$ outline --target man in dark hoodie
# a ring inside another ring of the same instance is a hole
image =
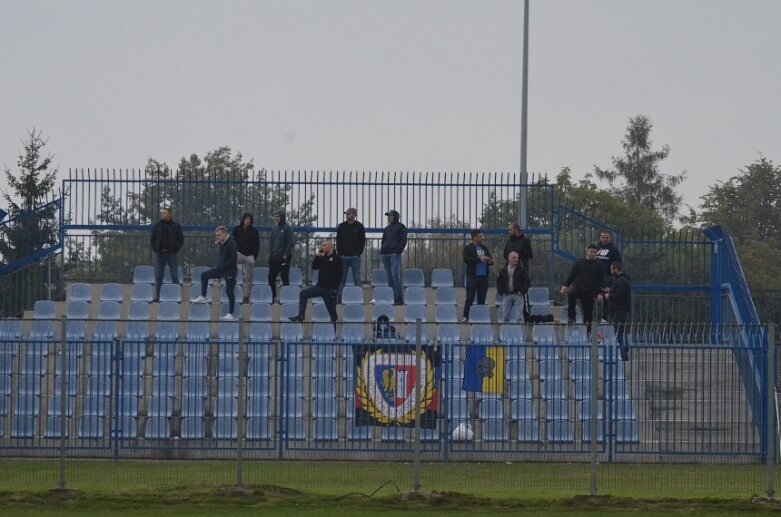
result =
[[[338,299],[341,299],[342,292],[346,283],[348,270],[352,269],[353,284],[356,286],[361,286],[361,256],[364,251],[366,242],[365,229],[361,222],[357,221],[357,208],[348,208],[344,213],[346,220],[338,225],[336,237],[336,250],[342,262],[343,268],[343,272],[338,291]]]
[[[387,274],[389,285],[393,288],[395,301],[395,305],[402,305],[403,301],[401,280],[400,276],[401,254],[405,248],[407,243],[407,229],[405,225],[400,222],[400,215],[398,211],[394,210],[390,210],[384,214],[387,216],[388,225],[384,228],[381,243],[381,258]]]
[[[337,319],[336,303],[337,293],[343,271],[342,259],[335,253],[331,242],[327,239],[322,241],[321,245],[315,254],[311,269],[319,271],[317,284],[301,290],[299,294],[299,315],[288,318],[293,321],[303,322],[305,316],[307,300],[311,298],[321,297],[335,326]]]
[[[170,271],[173,284],[179,284],[178,272],[177,255],[183,245],[184,239],[183,232],[180,224],[173,221],[170,207],[162,207],[160,210],[160,221],[155,224],[150,240],[151,246],[157,258],[155,302],[159,300],[160,293],[164,275],[164,270],[167,264]]]
[[[586,257],[580,259],[575,262],[569,275],[562,286],[560,292],[568,294],[568,307],[569,323],[574,324],[577,300],[580,299],[582,305],[584,321],[587,327],[587,332],[590,333],[594,307],[595,298],[600,295],[605,285],[604,269],[596,260],[597,245],[591,243],[586,249]]]
[[[214,279],[224,279],[226,284],[226,292],[228,297],[229,303],[228,313],[222,318],[225,320],[233,320],[235,307],[235,294],[236,278],[238,270],[237,265],[237,246],[235,241],[231,239],[226,227],[220,225],[215,232],[215,241],[219,246],[219,257],[217,267],[208,270],[202,273],[201,278],[201,293],[199,297],[194,299],[192,303],[207,303],[206,295],[209,280]]]
[[[596,260],[602,265],[605,273],[606,283],[608,290],[612,287],[613,281],[613,277],[611,274],[611,265],[616,262],[622,263],[623,262],[621,253],[614,243],[612,233],[606,229],[600,230],[600,238],[597,250]],[[603,323],[607,322],[608,317],[610,310],[610,302],[605,298],[603,298],[602,309],[600,317]]]
[[[281,275],[282,285],[289,285],[289,273],[291,265],[292,256],[294,241],[294,237],[292,227],[286,223],[284,209],[279,209],[273,213],[273,217],[275,224],[270,233],[269,264],[268,284],[271,288],[272,294],[272,299],[276,299],[276,280],[278,275]]]
[[[616,336],[620,349],[622,360],[626,361],[629,360],[629,355],[625,340],[626,323],[628,320],[631,309],[631,287],[630,278],[623,272],[623,265],[619,262],[613,262],[611,265],[611,274],[613,278],[613,288],[603,296],[610,301],[610,320],[616,331]]]
[[[504,248],[503,257],[507,262],[510,251],[517,251],[520,261],[527,273],[529,272],[529,262],[533,257],[533,252],[530,239],[526,237],[523,231],[517,223],[510,223],[508,228],[509,230],[509,237]]]
[[[464,247],[462,254],[464,263],[466,264],[466,295],[464,308],[462,322],[468,322],[469,312],[476,296],[478,305],[485,305],[488,287],[489,269],[493,262],[490,252],[487,247],[483,244],[483,233],[479,230],[471,230],[471,242]]]
[[[232,237],[236,243],[238,251],[238,265],[242,266],[243,270],[244,285],[243,294],[245,303],[249,300],[253,283],[253,273],[260,246],[259,235],[258,231],[253,225],[254,220],[252,214],[248,212],[243,215],[241,224],[235,227],[232,233]]]

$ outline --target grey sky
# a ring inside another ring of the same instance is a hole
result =
[[[50,1],[0,0],[0,159],[13,169],[27,128],[42,128],[61,168],[141,168],[149,155],[174,165],[181,156],[229,145],[268,169],[464,171],[516,171],[519,166],[522,0],[282,1]],[[781,162],[781,31],[781,2],[773,0],[726,1],[531,0],[529,170],[555,175],[562,166],[571,165],[577,178],[621,153],[620,140],[630,116],[643,113],[654,121],[654,146],[670,145],[672,151],[663,172],[687,171],[689,179],[680,190],[692,204],[718,179],[726,179],[760,155]]]

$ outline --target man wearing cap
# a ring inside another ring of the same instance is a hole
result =
[[[348,208],[344,213],[346,219],[337,227],[336,241],[337,253],[341,259],[343,270],[338,291],[338,297],[341,302],[342,291],[345,285],[347,276],[348,269],[352,269],[353,283],[356,286],[361,286],[360,270],[361,268],[361,256],[365,248],[366,241],[365,230],[364,226],[357,219],[357,208]]]
[[[388,224],[383,231],[380,250],[381,258],[387,274],[389,285],[393,288],[395,301],[396,305],[403,305],[402,288],[400,276],[401,254],[405,248],[407,243],[407,229],[405,225],[400,222],[400,215],[398,211],[394,210],[389,210],[384,214],[387,218]]]
[[[167,264],[170,271],[171,279],[174,284],[179,284],[178,272],[177,255],[183,245],[184,239],[183,233],[181,225],[173,220],[170,207],[164,206],[160,208],[160,219],[155,225],[152,233],[150,237],[150,244],[157,257],[157,263],[155,287],[155,301],[159,301],[159,298],[164,276],[164,270]]]

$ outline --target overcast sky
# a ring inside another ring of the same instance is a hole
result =
[[[61,171],[71,168],[142,168],[150,155],[175,166],[180,157],[228,145],[267,169],[458,171],[517,171],[519,167],[523,4],[521,0],[138,1],[0,0],[0,160],[14,169],[27,128],[42,128]],[[630,116],[643,113],[654,122],[653,145],[669,144],[671,152],[662,172],[687,172],[689,178],[681,190],[689,204],[697,204],[709,185],[728,178],[761,155],[781,163],[781,1],[775,0],[531,0],[528,170],[554,175],[564,166],[571,166],[577,179],[621,152],[620,142]]]

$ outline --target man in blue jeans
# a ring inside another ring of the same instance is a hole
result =
[[[156,255],[157,263],[155,287],[155,302],[159,301],[160,292],[164,276],[164,270],[167,264],[170,271],[171,279],[174,284],[179,284],[178,272],[177,255],[183,245],[184,239],[183,232],[180,224],[173,221],[170,207],[162,207],[160,210],[160,220],[155,225],[150,240],[151,246]]]
[[[403,305],[402,287],[400,276],[401,254],[405,248],[407,243],[407,227],[400,222],[400,213],[395,210],[391,210],[386,213],[388,224],[384,229],[380,249],[381,258],[387,274],[389,285],[393,288],[395,301],[396,305]]]
[[[476,296],[478,305],[485,305],[488,286],[488,281],[489,269],[493,262],[489,249],[483,243],[483,233],[479,230],[471,230],[471,242],[464,247],[463,252],[463,260],[466,265],[466,296],[462,321],[464,323],[468,322],[469,314],[472,305]]]
[[[336,240],[336,249],[338,254],[342,261],[343,269],[341,281],[338,292],[338,299],[341,300],[342,291],[346,283],[348,269],[352,269],[353,283],[356,287],[361,285],[360,268],[361,256],[365,248],[366,239],[364,226],[357,219],[357,209],[353,208],[348,208],[344,213],[346,220],[339,225],[337,229]]]

